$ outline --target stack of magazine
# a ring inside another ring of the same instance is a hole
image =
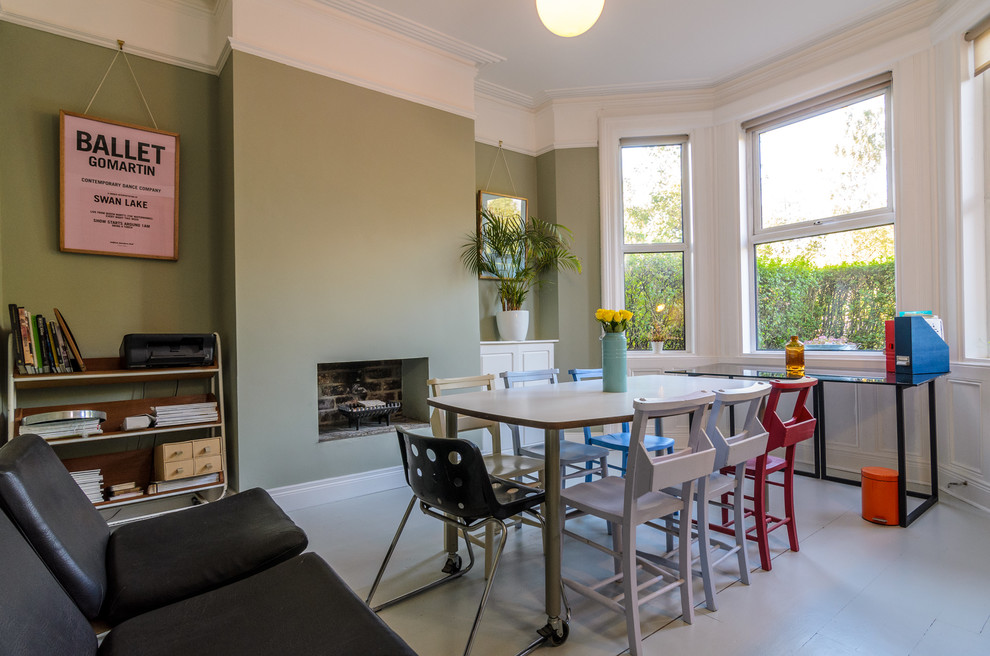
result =
[[[103,501],[103,477],[100,469],[88,470],[70,472],[73,478],[92,503],[98,503]]]
[[[152,413],[156,427],[161,427],[199,423],[216,423],[219,419],[217,402],[209,402],[169,405],[152,407]]]
[[[102,434],[101,424],[106,418],[106,412],[91,410],[70,410],[41,413],[24,417],[19,428],[19,434],[36,434],[47,440],[59,438],[80,436],[85,437]]]

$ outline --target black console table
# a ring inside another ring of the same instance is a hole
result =
[[[814,441],[814,473],[807,472],[817,478],[848,484],[860,485],[862,481],[828,475],[827,468],[824,383],[834,383],[884,385],[894,387],[896,408],[899,521],[901,527],[907,526],[938,501],[937,472],[937,437],[935,392],[934,383],[940,377],[945,376],[949,372],[914,375],[907,375],[884,372],[862,372],[823,368],[806,368],[806,375],[818,379],[819,384],[814,387],[813,398],[814,413],[817,419]],[[931,486],[928,494],[907,490],[906,445],[904,411],[904,389],[926,385],[928,389]],[[747,365],[728,363],[718,363],[690,368],[666,370],[664,373],[733,378],[774,379],[786,378],[785,367]],[[916,509],[907,512],[907,495],[924,500]]]

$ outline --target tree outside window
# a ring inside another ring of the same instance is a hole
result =
[[[622,141],[621,150],[623,230],[624,307],[634,314],[632,325],[627,331],[628,349],[633,350],[650,350],[652,341],[664,341],[666,350],[685,350],[685,254],[684,221],[686,165],[685,150],[686,142],[683,138]]]

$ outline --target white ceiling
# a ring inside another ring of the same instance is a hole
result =
[[[556,37],[542,26],[532,0],[320,0],[326,4],[349,11],[380,11],[379,16],[410,24],[410,29],[431,31],[500,56],[504,60],[482,65],[478,74],[479,86],[491,85],[536,101],[554,97],[712,87],[909,3],[913,0],[620,0],[606,0],[599,22],[583,35],[571,38]]]

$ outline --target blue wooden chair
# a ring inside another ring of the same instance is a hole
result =
[[[611,464],[607,466],[620,471],[624,476],[627,466],[630,438],[629,425],[626,421],[621,424],[622,432],[599,435],[592,435],[590,427],[584,427],[585,444],[600,446],[622,452],[622,466]],[[644,438],[644,445],[647,451],[660,455],[664,453],[673,453],[673,448],[675,443],[673,439],[661,436],[661,420],[658,416],[655,420],[655,434],[647,434]],[[574,381],[602,379],[602,368],[595,369],[572,369],[568,370]],[[591,480],[589,476],[586,480]]]

